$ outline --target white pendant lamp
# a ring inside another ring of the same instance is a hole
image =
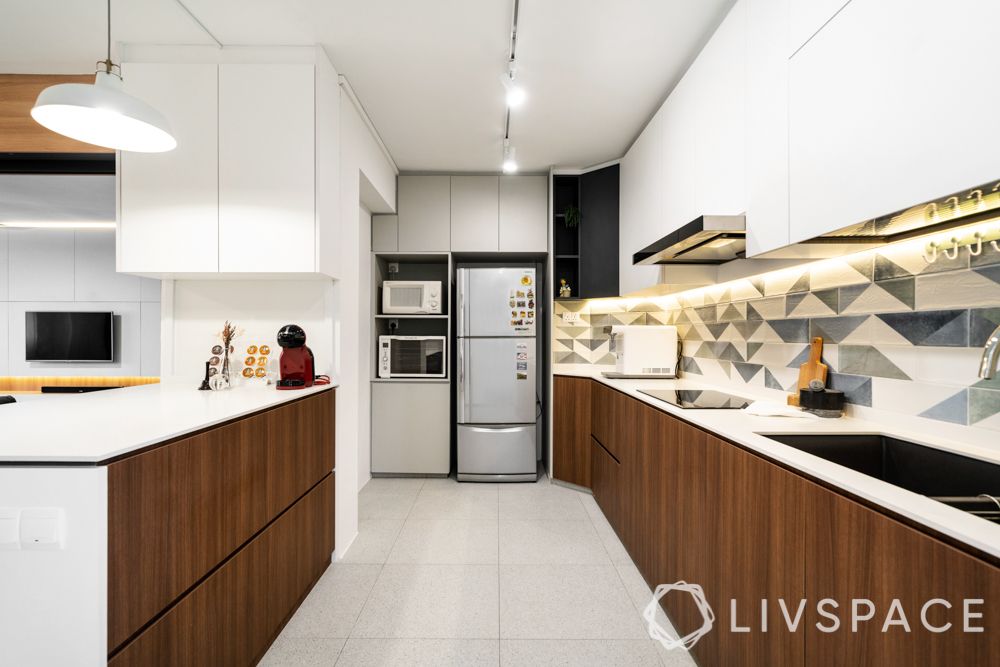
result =
[[[148,104],[124,92],[119,66],[111,61],[110,36],[110,0],[108,0],[108,48],[107,59],[99,62],[94,84],[58,84],[44,89],[39,95],[31,112],[32,119],[50,130],[79,141],[117,150],[139,152],[164,152],[174,149],[177,143],[164,116]]]

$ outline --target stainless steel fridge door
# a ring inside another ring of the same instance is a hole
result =
[[[457,340],[459,354],[458,385],[458,424],[533,424],[536,420],[536,383],[535,338],[461,338]]]
[[[537,477],[536,446],[536,424],[510,427],[487,427],[459,425],[457,431],[457,468],[459,481],[535,481]]]
[[[457,337],[521,336],[532,338],[535,334],[535,320],[537,316],[537,286],[534,268],[462,268],[457,271],[457,288],[458,312]]]

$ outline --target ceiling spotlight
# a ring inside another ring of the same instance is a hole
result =
[[[91,144],[119,150],[142,152],[160,152],[172,150],[177,143],[165,118],[155,109],[144,102],[126,93],[123,89],[119,66],[111,61],[110,36],[111,7],[108,0],[108,44],[107,59],[99,62],[94,84],[58,84],[44,89],[39,95],[31,112],[32,118],[44,127],[68,137]]]
[[[513,59],[508,64],[508,72],[500,77],[506,92],[506,104],[508,108],[516,108],[522,105],[526,99],[526,92],[522,86],[516,84],[516,68]]]
[[[509,140],[505,138],[504,143],[502,169],[503,173],[510,174],[518,172],[518,167],[515,156],[515,148],[511,146]]]

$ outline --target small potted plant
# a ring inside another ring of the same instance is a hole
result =
[[[564,212],[564,225],[568,228],[574,228],[579,225],[581,218],[581,211],[576,205],[569,205]]]

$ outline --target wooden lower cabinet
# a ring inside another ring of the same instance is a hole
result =
[[[330,563],[334,539],[331,519],[334,500],[334,473],[329,473],[321,482],[145,630],[108,661],[114,667],[146,667],[183,665],[193,667],[243,667],[256,664],[313,585]]]
[[[108,464],[108,649],[112,652],[333,470],[335,390],[327,390]]]
[[[590,378],[581,378],[562,376],[555,376],[553,382],[553,477],[557,479],[584,487],[591,487],[591,389],[593,382]]]
[[[805,498],[805,590],[809,603],[805,617],[805,662],[811,667],[843,665],[870,666],[894,665],[963,666],[997,665],[1000,658],[1000,572],[998,568],[838,494],[810,483]],[[815,602],[827,597],[839,603],[840,629],[829,633],[818,631],[816,624],[833,625],[829,619],[819,616]],[[851,630],[851,600],[868,599],[875,605],[874,619],[859,624],[857,633]],[[881,632],[893,600],[898,599],[910,627],[910,633],[895,625]],[[983,600],[970,610],[984,615],[970,623],[985,630],[979,633],[963,632],[963,600]],[[921,608],[929,599],[948,600],[951,610],[937,603],[927,610],[929,624],[939,627],[951,622],[950,630],[931,633],[920,619]]]
[[[761,599],[800,599],[803,589],[802,560],[803,518],[801,496],[803,479],[665,413],[640,403],[633,434],[636,440],[635,455],[624,465],[626,478],[622,526],[623,542],[652,589],[660,584],[684,581],[701,585],[716,616],[715,629],[698,642],[692,652],[702,665],[733,664],[733,656],[741,656],[739,665],[801,665],[803,640],[774,633],[729,633],[732,599],[743,614],[757,614]],[[689,595],[668,594],[661,603],[678,630],[685,634],[698,628],[704,620]]]
[[[591,482],[594,497],[650,587],[680,581],[701,584],[716,617],[714,628],[694,646],[692,653],[700,665],[835,666],[995,665],[1000,652],[1000,568],[811,481],[798,474],[596,381],[591,390]],[[668,594],[661,602],[676,629],[684,635],[701,625],[702,616],[688,596]],[[820,632],[815,625],[832,623],[817,613],[817,603],[827,597],[837,602],[840,627],[836,632]],[[851,606],[854,599],[872,600],[875,617],[851,630]],[[911,631],[896,627],[881,631],[894,598],[900,601]],[[921,624],[921,605],[932,599],[946,600],[953,606],[931,605],[927,620],[937,627],[952,622],[948,632],[931,632]],[[984,601],[973,605],[972,625],[985,627],[984,633],[962,632],[965,599]],[[806,600],[796,630],[789,630],[780,602],[793,622],[802,600]]]
[[[804,665],[803,633],[785,632],[778,600],[784,600],[794,607],[804,596],[804,518],[803,498],[806,482],[799,476],[729,443],[709,435],[705,440],[708,450],[707,498],[704,530],[709,542],[707,568],[703,568],[706,595],[716,614],[716,629],[696,645],[693,652],[704,665],[733,664],[738,655],[740,664],[782,666]],[[733,632],[734,627],[749,627],[749,632]],[[761,600],[768,600],[767,613],[762,612]],[[699,430],[684,424],[682,432]],[[766,619],[766,631],[761,628],[762,613]]]
[[[639,407],[644,404],[602,384],[594,382],[591,391],[591,433],[619,462],[627,459],[634,445],[634,430],[639,414]]]
[[[623,509],[621,500],[622,490],[622,477],[621,466],[601,444],[595,439],[591,437],[591,459],[592,491],[595,500],[613,528],[618,531],[622,523]]]

